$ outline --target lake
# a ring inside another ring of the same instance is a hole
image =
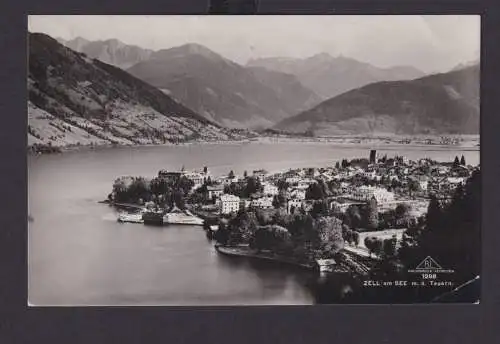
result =
[[[313,304],[317,302],[314,285],[316,277],[310,272],[266,262],[258,262],[219,256],[214,249],[201,227],[182,226],[151,227],[138,224],[124,224],[116,222],[116,212],[110,207],[96,202],[106,198],[116,177],[127,175],[153,177],[161,169],[179,170],[183,165],[186,169],[208,167],[213,175],[226,174],[232,169],[237,174],[262,168],[272,172],[297,167],[328,166],[343,158],[368,157],[370,147],[321,143],[252,143],[248,144],[213,144],[203,145],[127,147],[69,152],[63,154],[28,157],[28,199],[29,213],[33,219],[28,228],[29,300],[30,305],[238,305]],[[428,157],[436,160],[449,161],[463,154],[468,164],[479,164],[479,151],[440,147],[394,146],[379,148],[377,152],[388,156],[403,155],[411,159]]]

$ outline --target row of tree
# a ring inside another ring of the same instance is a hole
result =
[[[466,161],[464,155],[462,155],[459,161],[458,155],[457,157],[456,155],[453,163],[454,168],[455,167],[458,167],[460,165],[464,166],[466,165]]]
[[[161,207],[169,207],[176,205],[181,208],[185,208],[185,200],[194,185],[193,181],[183,176],[178,179],[173,181],[162,178],[155,178],[148,180],[143,177],[121,177],[114,180],[112,193],[107,197],[112,201],[120,203],[124,203],[143,204],[147,202],[152,202]]]
[[[387,259],[391,259],[395,257],[397,253],[396,246],[397,248],[397,239],[395,235],[389,239],[383,239],[375,237],[365,237],[364,243],[370,254],[374,254],[382,258]]]
[[[265,249],[274,251],[281,254],[293,256],[294,258],[308,260],[321,257],[330,257],[343,248],[342,221],[337,218],[328,216],[314,219],[310,214],[300,212],[293,215],[287,214],[284,209],[271,211],[255,210],[250,211],[242,210],[237,214],[220,223],[215,239],[220,243],[226,245],[234,245],[247,244],[257,249]]]

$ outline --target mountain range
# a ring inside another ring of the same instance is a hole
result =
[[[88,57],[84,54],[71,50],[45,34],[29,33],[28,110],[28,144],[49,144],[57,146],[77,145],[128,144],[137,144],[179,142],[196,139],[209,140],[224,140],[238,137],[237,133],[221,127],[174,100],[156,88],[136,78],[119,68]]]
[[[265,68],[269,70],[287,73],[296,76],[299,81],[305,86],[312,90],[324,100],[365,85],[379,81],[408,80],[424,76],[424,72],[410,66],[397,66],[389,68],[380,68],[348,57],[340,56],[334,57],[327,53],[320,53],[304,59],[292,58],[284,58],[276,57],[252,59],[248,61],[247,66],[257,66]]]
[[[158,88],[181,103],[207,118],[225,127],[240,128],[253,128],[270,127],[280,121],[311,108],[324,100],[342,93],[377,81],[404,80],[420,77],[424,73],[408,65],[389,68],[380,68],[343,56],[333,57],[325,52],[305,59],[279,58],[266,58],[251,60],[244,66],[236,63],[199,44],[188,44],[173,48],[154,51],[128,45],[116,40],[97,41],[93,42],[80,38],[62,43],[77,51],[83,52],[89,56],[125,69],[134,76]]]
[[[139,63],[126,70],[131,74],[157,87],[182,103],[208,118],[227,127],[268,127],[281,120],[296,114],[319,103],[321,99],[312,91],[304,86],[292,75],[279,72],[269,71],[263,68],[247,68],[227,59],[205,47],[198,44],[187,44],[181,46],[154,52],[148,60]]]
[[[480,69],[478,64],[446,73],[432,75],[409,81],[386,81],[374,83],[347,92],[327,100],[313,108],[276,124],[275,129],[291,132],[307,132],[322,136],[349,134],[435,134],[452,133],[479,134],[480,101],[479,84]]]
[[[28,88],[29,142],[54,144],[153,143],[185,141],[195,138],[210,140],[243,137],[250,132],[225,128],[267,128],[296,133],[312,133],[323,136],[344,134],[383,133],[411,134],[418,133],[477,133],[479,129],[479,65],[473,62],[458,66],[450,72],[425,76],[417,69],[406,66],[380,68],[342,56],[334,57],[324,52],[305,59],[285,58],[263,58],[251,60],[245,65],[238,64],[199,44],[191,44],[155,51],[125,44],[115,39],[92,42],[80,37],[69,41],[61,39],[55,40],[45,34],[29,34],[29,69]]]

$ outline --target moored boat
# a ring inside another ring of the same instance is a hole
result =
[[[182,210],[174,206],[170,212],[166,213],[163,217],[163,223],[170,224],[176,224],[197,225],[204,225],[204,220],[196,216],[187,210]]]
[[[136,214],[120,213],[118,216],[118,222],[122,222],[139,223],[144,223],[144,221],[142,217],[144,215],[141,213]]]

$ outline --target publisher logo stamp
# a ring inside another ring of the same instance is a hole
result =
[[[415,273],[452,273],[455,271],[451,269],[446,269],[441,266],[436,260],[429,256],[426,257],[426,258],[419,263],[415,269],[409,269],[408,272]]]

